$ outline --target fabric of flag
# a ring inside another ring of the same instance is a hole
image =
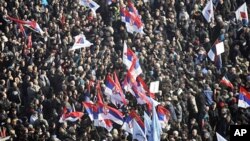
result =
[[[144,81],[142,77],[138,76],[136,80],[138,84],[138,86],[142,92],[146,92],[149,97],[154,98],[155,98],[155,94],[150,92],[148,87]]]
[[[82,103],[85,109],[88,114],[89,117],[91,121],[95,120],[99,120],[98,111],[98,107],[94,104],[92,103],[94,102],[84,102]]]
[[[143,24],[139,16],[134,13],[130,12],[124,7],[120,7],[121,22],[122,20],[125,23],[127,31],[130,33],[134,33],[134,32],[142,34],[144,34],[143,29]]]
[[[227,77],[223,76],[220,82],[222,84],[226,86],[232,88],[230,89],[234,89],[234,88],[233,84],[229,81]]]
[[[125,81],[124,84],[124,88],[126,91],[131,93],[136,99],[138,104],[146,104],[150,105],[151,104],[146,95],[146,94],[141,91],[140,90],[138,86],[136,81],[130,72],[131,71],[128,71],[124,81]]]
[[[160,141],[161,137],[162,129],[158,116],[156,110],[156,105],[153,105],[152,110],[153,111],[152,114],[152,123],[151,130],[151,134],[149,138],[150,141]]]
[[[213,61],[217,69],[220,70],[222,68],[222,64],[221,53],[224,52],[224,42],[222,45],[221,42],[223,42],[224,38],[224,36],[220,35],[218,39],[216,40],[214,44],[211,48],[208,53],[208,57],[209,57],[211,61]]]
[[[133,134],[133,119],[135,119],[138,123],[140,127],[144,132],[145,128],[145,127],[143,122],[140,117],[136,112],[132,110],[129,114],[125,119],[124,123],[122,127],[122,129],[132,134]]]
[[[87,7],[95,11],[101,6],[99,5],[94,1],[92,0],[80,0],[80,5],[86,6]]]
[[[124,42],[123,57],[123,62],[126,66],[126,67],[131,73],[134,77],[135,80],[137,77],[138,76],[142,73],[142,71],[141,67],[139,63],[139,60],[134,52],[129,48],[127,46],[126,42]]]
[[[22,24],[18,24],[18,26],[20,30],[20,31],[24,37],[28,37],[27,36],[26,32]]]
[[[217,141],[228,141],[218,133],[216,131],[216,135]]]
[[[136,8],[131,0],[128,0],[128,6],[129,12],[133,13],[137,16],[139,16],[138,10]]]
[[[148,137],[149,136],[151,135],[151,130],[152,120],[151,119],[145,111],[144,112],[144,119],[145,133]]]
[[[146,136],[144,132],[139,125],[135,119],[133,119],[133,132],[132,139],[134,140],[143,141],[147,141],[147,140]]]
[[[116,86],[115,86],[120,95],[121,98],[124,105],[125,104],[126,106],[127,103],[125,97],[125,96],[121,87],[120,83],[116,74],[116,72],[114,72],[114,81]]]
[[[126,105],[127,103],[123,93],[121,89],[122,88],[117,88],[119,87],[114,81],[111,77],[111,76],[108,75],[106,79],[105,86],[106,84],[105,90],[104,92],[111,101],[112,103],[116,105],[119,104],[124,105],[124,104]]]
[[[103,119],[105,120],[94,120],[94,126],[97,126],[102,127],[106,129],[107,129],[108,133],[109,132],[113,129],[113,125],[112,121],[108,119]]]
[[[202,13],[204,17],[208,23],[212,21],[213,18],[214,20],[214,15],[213,4],[212,0],[208,1],[208,2],[202,11]]]
[[[157,108],[157,112],[158,118],[162,126],[162,128],[166,127],[168,123],[170,117],[170,113],[167,109],[160,105],[158,105]]]
[[[217,39],[211,49],[210,49],[208,53],[208,57],[209,57],[211,61],[214,61],[216,57],[217,56],[224,52],[224,45],[223,41],[222,41],[218,39]]]
[[[15,22],[19,24],[21,24],[27,27],[40,34],[43,34],[44,33],[38,24],[34,21],[27,21],[16,19],[11,17],[7,17],[7,19],[8,19]]]
[[[125,120],[122,126],[122,129],[126,131],[127,131],[127,132],[132,134],[133,132],[133,126],[132,121],[133,117],[129,114],[130,115],[126,116]]]
[[[250,107],[250,92],[249,92],[244,88],[242,86],[240,87],[239,98],[238,103],[238,107],[245,108],[246,108]]]
[[[79,48],[89,47],[94,44],[90,43],[87,39],[86,41],[86,37],[82,34],[81,34],[79,35],[78,35],[74,37],[75,39],[74,45],[68,50],[70,50],[81,49]]]
[[[247,26],[249,22],[248,15],[247,7],[246,2],[240,6],[236,11],[235,14],[236,14],[236,18],[239,22],[240,20],[244,26]]]
[[[60,123],[65,121],[69,121],[74,122],[78,120],[83,116],[83,112],[72,112],[64,114],[63,114],[59,121]]]
[[[109,119],[118,124],[121,125],[123,124],[123,114],[118,110],[112,107],[108,106],[104,104],[100,104],[99,102],[98,106],[98,110],[100,119]]]

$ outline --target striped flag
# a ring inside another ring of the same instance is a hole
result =
[[[232,88],[230,89],[234,89],[234,87],[232,83],[230,82],[226,76],[223,76],[220,82],[222,84],[226,86]]]
[[[239,98],[238,103],[238,107],[245,108],[246,108],[250,107],[250,92],[249,92],[244,88],[242,86],[240,87]]]

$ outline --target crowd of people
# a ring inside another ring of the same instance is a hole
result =
[[[239,86],[243,86],[250,92],[250,75],[249,71],[250,51],[250,28],[235,20],[235,11],[246,1],[249,9],[249,1],[241,0],[214,0],[215,17],[210,24],[205,20],[201,12],[208,0],[135,0],[134,4],[141,16],[144,26],[144,34],[128,33],[125,25],[121,20],[119,11],[120,7],[120,1],[114,1],[109,5],[106,0],[95,0],[100,6],[95,13],[89,9],[81,5],[75,0],[47,0],[48,5],[43,5],[41,0],[0,0],[0,34],[1,38],[0,57],[0,137],[10,137],[9,140],[17,141],[68,140],[86,141],[90,140],[103,141],[122,141],[131,140],[131,135],[124,131],[119,125],[115,125],[113,130],[109,133],[104,128],[94,127],[81,103],[87,101],[96,99],[96,91],[95,87],[98,80],[102,85],[104,91],[106,75],[116,71],[121,83],[127,70],[122,61],[123,42],[126,41],[129,47],[136,53],[143,71],[142,77],[148,84],[153,81],[160,80],[160,92],[155,94],[157,101],[171,112],[171,116],[168,125],[161,135],[161,141],[209,141],[216,140],[216,132],[229,140],[230,125],[250,124],[250,110],[238,107]],[[35,20],[45,32],[41,35],[25,27],[27,36],[32,35],[32,48],[27,50],[27,39],[16,23],[6,20],[6,16],[24,20]],[[216,40],[223,35],[225,51],[222,55],[222,66],[219,70],[214,63],[206,55]],[[64,107],[85,112],[83,117],[75,122],[59,122]],[[93,45],[88,48],[69,51],[74,42],[74,37],[82,32]],[[142,105],[138,105],[132,97],[124,110],[126,114],[133,108],[141,114]],[[221,85],[220,80],[224,75],[233,83],[234,89]],[[122,1],[126,6],[126,0]]]

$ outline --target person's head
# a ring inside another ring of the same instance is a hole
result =
[[[197,129],[193,129],[192,131],[192,135],[195,136],[197,136]]]

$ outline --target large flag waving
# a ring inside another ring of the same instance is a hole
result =
[[[121,20],[125,23],[127,31],[130,33],[134,33],[134,32],[142,34],[144,34],[143,29],[143,24],[138,14],[137,16],[135,13],[131,12],[124,7],[120,7],[120,10]]]
[[[120,125],[124,124],[123,123],[123,117],[124,115],[118,110],[114,108],[104,104],[99,103],[98,106],[99,115],[100,119],[107,119],[111,120],[116,123]]]
[[[73,50],[82,48],[87,47],[89,47],[94,44],[90,43],[87,39],[86,41],[86,37],[82,34],[79,35],[75,36],[75,41],[74,45],[68,50]]]
[[[246,108],[250,107],[250,92],[248,92],[245,88],[244,89],[241,85],[240,90],[238,103],[238,107],[245,108]]]
[[[85,109],[88,114],[89,117],[91,121],[96,120],[100,119],[99,118],[98,113],[98,107],[94,104],[91,102],[84,102],[82,103]]]
[[[212,21],[213,18],[214,20],[214,15],[213,4],[212,0],[208,1],[208,2],[202,11],[202,13],[204,17],[207,21],[208,23]]]
[[[244,26],[247,26],[249,22],[248,15],[247,7],[246,2],[240,6],[236,11],[235,14],[236,14],[236,18],[239,22],[240,20]]]
[[[36,32],[40,34],[43,34],[44,33],[40,27],[37,22],[33,21],[26,21],[13,18],[8,16],[7,18],[10,20],[11,20],[19,24],[21,24],[27,27]]]
[[[104,93],[106,94],[113,104],[118,105],[116,104],[125,105],[127,104],[127,102],[124,95],[122,90],[119,86],[112,78],[109,74],[106,79],[105,86],[106,84],[106,87]]]
[[[126,42],[124,42],[123,57],[123,62],[126,66],[126,67],[131,73],[134,77],[135,80],[137,77],[138,76],[142,73],[142,71],[141,67],[139,63],[139,60],[134,52],[129,48],[127,46]]]

